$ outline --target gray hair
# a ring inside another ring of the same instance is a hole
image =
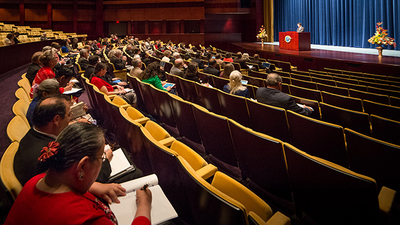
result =
[[[275,87],[279,85],[282,81],[282,80],[281,76],[275,73],[269,73],[267,76],[266,82],[267,86]]]
[[[131,60],[133,61],[131,63],[133,67],[138,67],[140,62],[141,62],[140,58],[138,59]]]
[[[57,92],[59,88],[59,82],[55,79],[47,79],[43,81],[42,81],[38,87],[38,90],[34,97],[39,96],[41,99],[43,94],[45,92],[52,94]]]

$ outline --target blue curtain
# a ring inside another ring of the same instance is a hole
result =
[[[274,0],[274,33],[275,41],[279,41],[279,32],[290,31],[296,31],[299,22],[305,27],[305,31],[311,33],[311,44],[367,48],[374,48],[378,45],[369,44],[367,40],[374,35],[377,22],[383,22],[382,27],[388,30],[388,36],[394,38],[397,45],[395,50],[400,50],[400,22],[399,18],[400,8],[400,0]],[[384,48],[394,49],[392,45]]]

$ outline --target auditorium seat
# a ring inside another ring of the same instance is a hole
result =
[[[346,78],[339,76],[333,76],[333,80],[343,82],[350,84],[354,84],[359,85],[359,81],[356,79]]]
[[[249,92],[250,98],[255,99],[256,99],[256,93],[258,89],[258,87],[253,85],[247,84],[246,86]]]
[[[196,87],[199,104],[208,110],[217,114],[221,114],[221,109],[219,100],[218,96],[219,90],[215,88],[209,87],[196,83],[195,86]]]
[[[282,90],[281,91],[287,94],[290,94],[290,90],[289,85],[290,84],[282,83]]]
[[[285,109],[272,106],[257,102],[253,101],[247,101],[251,126],[249,127],[258,132],[272,136],[286,142],[290,142],[290,138],[289,129],[287,121],[286,111]]]
[[[291,85],[293,85],[301,87],[310,89],[314,89],[317,90],[317,86],[316,82],[306,81],[297,79],[292,77],[291,80]]]
[[[260,87],[264,87],[265,85],[264,83],[265,79],[254,77],[243,75],[242,78],[242,80],[247,80],[248,82],[248,84]]]
[[[369,73],[363,73],[364,78],[365,77],[369,77],[373,78],[378,79],[388,80],[388,76],[386,75],[375,74]]]
[[[241,170],[243,180],[249,179],[264,190],[288,201],[292,202],[291,192],[287,175],[286,166],[283,149],[283,142],[280,140],[252,130],[239,124],[233,120],[229,120],[229,124],[234,145],[235,154],[236,154],[239,166]],[[251,142],[251,148],[249,145]]]
[[[338,87],[342,87],[350,89],[350,88],[362,91],[367,91],[367,87],[364,85],[353,84],[340,81],[336,81],[336,84]]]
[[[324,67],[324,70],[331,72],[339,73],[343,73],[343,71],[339,69],[331,68]]]
[[[150,120],[144,125],[144,128],[151,134],[153,138],[161,144],[166,146],[170,146],[175,139],[175,138],[170,135],[166,130],[156,123]]]
[[[298,216],[303,212],[315,221],[316,223],[329,225],[346,224],[350,225],[357,224],[380,224],[380,208],[382,214],[389,213],[394,198],[395,192],[388,188],[382,188],[379,194],[379,196],[375,180],[369,177],[354,172],[343,167],[323,159],[308,154],[285,142],[284,146],[287,163],[289,177]]]
[[[336,94],[345,96],[349,96],[349,93],[348,88],[338,87],[337,87],[333,85],[328,85],[321,83],[317,83],[317,86],[318,90]]]
[[[362,85],[367,85],[365,84],[360,83],[362,82],[366,82],[370,83],[371,82],[376,83],[376,79],[372,77],[366,77],[358,75],[350,75],[351,80],[352,79],[356,79],[359,80],[359,84]]]
[[[184,137],[194,142],[201,144],[201,139],[199,133],[194,115],[192,109],[192,103],[188,102],[177,96],[172,94],[168,94],[170,95],[170,101],[173,112],[173,116],[174,116],[177,127],[178,128],[180,137]]]
[[[247,127],[250,127],[250,121],[247,103],[248,100],[244,97],[230,94],[219,90],[218,93],[218,97],[220,104],[221,111],[221,115],[222,115],[234,120],[239,123]]]
[[[389,96],[380,94],[376,94],[368,92],[365,92],[353,89],[349,89],[349,95],[352,97],[359,98],[363,100],[368,100],[384,104],[389,104]]]
[[[262,72],[251,70],[249,70],[249,76],[257,77],[259,78],[266,79],[268,74],[266,72]]]
[[[106,127],[117,136],[121,135],[120,130],[122,129],[118,128],[122,125],[123,125],[123,121],[117,119],[122,117],[120,117],[120,112],[119,107],[121,106],[126,107],[130,106],[128,103],[119,96],[115,95],[104,95],[105,101],[106,102],[105,107],[105,111],[107,116],[106,118],[108,126]]]
[[[236,157],[234,151],[233,145],[230,133],[230,129],[228,123],[228,118],[215,114],[201,107],[202,106],[193,105],[193,110],[197,125],[198,130],[204,147],[207,154],[211,155],[224,162],[232,166],[236,167],[238,166]],[[219,165],[214,162],[215,163],[219,168]]]
[[[141,92],[140,93],[139,84],[140,80],[138,78],[134,77],[132,77],[128,72],[127,77],[127,78],[131,88],[135,91],[136,96],[137,100],[137,105],[139,108],[143,108],[144,106],[144,104]]]
[[[359,76],[363,76],[363,73],[362,72],[352,71],[346,70],[342,70],[343,74],[354,75]]]
[[[372,86],[367,86],[367,91],[370,92],[380,94],[387,95],[391,96],[400,97],[400,91],[386,89],[374,87]]]
[[[332,105],[339,107],[356,111],[362,112],[364,111],[362,103],[362,99],[358,98],[351,97],[339,95],[323,91],[321,91],[323,102]]]
[[[27,96],[27,94],[23,88],[18,88],[15,93],[15,97],[18,99],[21,99],[27,103],[30,104],[31,100],[29,96],[28,94]]]
[[[366,113],[371,114],[373,114],[390,119],[398,121],[400,121],[400,107],[392,106],[385,104],[383,104],[366,100],[363,100],[364,109]]]
[[[355,172],[363,174],[376,180],[378,190],[383,186],[390,188],[397,191],[400,190],[400,184],[398,181],[398,177],[400,177],[400,166],[399,162],[400,154],[400,146],[388,143],[362,134],[347,128],[346,127],[345,132],[349,159],[350,169]]]
[[[320,102],[322,101],[321,95],[321,91],[312,89],[305,88],[293,85],[288,86],[290,90],[290,94],[295,96],[309,99],[314,100]]]
[[[150,88],[151,88],[150,85],[152,85],[141,81],[139,81],[139,85],[138,86],[143,99],[144,105],[145,106],[144,108],[146,112],[157,118],[157,111]]]
[[[212,78],[211,76],[213,75],[202,72],[198,71],[197,74],[197,75],[202,82],[203,83],[210,83],[211,80],[212,82]]]
[[[384,89],[390,89],[390,85],[389,84],[385,84],[376,82],[372,82],[361,80],[359,80],[359,84],[362,85],[370,86],[379,88]]]
[[[389,96],[390,101],[390,105],[393,106],[395,106],[400,107],[400,98],[398,97],[393,96]]]
[[[366,135],[371,135],[371,131],[369,117],[368,113],[360,112],[355,111],[338,107],[324,103],[320,103],[322,118],[322,120],[328,122],[332,123],[337,124],[346,128],[354,129],[355,130]]]
[[[17,84],[18,84],[19,87],[23,88],[29,97],[30,100],[33,100],[30,97],[30,95],[31,85],[29,81],[26,77],[21,79],[20,79]]]
[[[154,105],[156,109],[157,115],[159,119],[160,122],[167,125],[172,127],[176,127],[176,125],[173,114],[173,111],[170,104],[170,97],[167,91],[165,91],[158,89],[151,85],[150,88],[151,93],[153,97]]]
[[[315,100],[308,99],[295,96],[290,96],[293,97],[296,103],[306,105],[311,107],[315,110],[311,113],[310,117],[316,119],[320,120],[321,118],[321,112],[319,104],[319,102]]]
[[[288,122],[291,139],[290,143],[312,155],[331,161],[345,167],[348,167],[348,162],[344,135],[342,127],[338,125],[329,123],[304,116],[291,111],[287,111]]]
[[[282,81],[282,83],[291,84],[291,78],[290,77],[282,76],[281,75]],[[267,86],[266,79],[264,82],[264,86],[266,87]]]
[[[30,127],[26,120],[22,116],[18,115],[15,115],[8,124],[6,130],[7,134],[9,138],[12,142],[15,141],[19,142],[25,135],[28,131],[29,131]]]
[[[185,100],[196,104],[200,104],[199,103],[195,86],[196,84],[196,82],[179,77],[178,78],[178,84],[181,88],[181,93],[179,93],[179,96],[183,98]]]
[[[298,80],[307,81],[311,81],[311,76],[309,75],[305,75],[299,74],[292,72],[290,74],[290,78],[293,79],[293,78]]]
[[[14,172],[14,158],[19,146],[19,142],[12,142],[5,151],[1,159],[0,166],[0,175],[2,183],[6,189],[6,192],[7,196],[2,196],[4,197],[8,197],[12,203],[15,200],[22,189],[22,185],[21,184],[17,178]],[[2,205],[3,209],[4,205]]]
[[[328,73],[329,72],[319,70],[309,69],[308,70],[310,74],[313,73],[323,74],[327,75]]]
[[[332,86],[336,86],[336,82],[334,80],[330,79],[321,78],[317,77],[313,77],[310,79],[314,82],[315,82],[319,84],[323,84]]]
[[[212,225],[236,225],[259,224],[269,224],[273,225],[277,224],[290,225],[290,219],[279,212],[274,214],[269,206],[261,199],[248,189],[222,172],[216,172],[211,184],[206,181],[199,176],[182,157],[178,156],[180,164],[179,173],[183,182],[184,187],[189,198],[190,207],[195,222],[192,224],[199,225],[205,224]],[[253,220],[257,222],[250,222]]]
[[[400,133],[400,122],[371,114],[370,116],[372,128],[373,137],[383,141],[389,142],[398,145],[400,145],[400,139],[398,134]]]
[[[332,75],[324,73],[324,74],[312,72],[310,72],[310,76],[313,78],[318,78],[330,80],[333,80]]]
[[[27,102],[19,98],[19,100],[15,102],[12,108],[13,114],[21,116],[21,117],[27,124],[29,127],[29,123],[26,117],[27,111],[29,107],[29,103],[25,103]]]

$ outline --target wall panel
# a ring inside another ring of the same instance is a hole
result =
[[[18,21],[20,20],[19,13],[19,9],[0,9],[0,21]]]
[[[47,21],[47,10],[46,8],[42,9],[36,9],[26,8],[25,11],[25,20],[28,21]]]

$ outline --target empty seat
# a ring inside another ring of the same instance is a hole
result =
[[[156,109],[158,118],[159,118],[160,122],[168,125],[172,127],[176,126],[173,114],[173,111],[170,104],[170,97],[168,93],[168,92],[158,89],[153,86],[150,86],[150,90],[153,97],[154,105]]]
[[[249,179],[257,185],[268,192],[285,199],[288,201],[292,201],[291,193],[287,175],[285,159],[283,153],[283,145],[282,141],[258,132],[256,132],[239,124],[232,120],[229,120],[229,124],[231,131],[235,152],[243,177]],[[251,147],[249,147],[249,143],[251,143]]]
[[[292,72],[290,75],[291,80],[292,78],[295,79],[305,81],[311,81],[311,76],[309,75],[305,75],[299,74]]]
[[[400,107],[392,106],[385,104],[383,104],[366,100],[363,100],[364,109],[366,113],[371,114],[373,114],[390,119],[398,121],[400,121]]]
[[[367,91],[367,87],[364,85],[353,84],[340,81],[336,81],[336,85],[339,87],[350,88],[362,91]]]
[[[324,91],[336,94],[345,96],[349,96],[348,89],[349,88],[338,87],[324,84],[320,83],[317,83],[317,86],[318,90],[323,91]]]
[[[315,110],[309,115],[311,118],[320,119],[321,119],[321,111],[319,106],[319,102],[315,100],[308,99],[295,96],[290,96],[293,97],[296,103],[299,104],[309,106],[313,108]]]
[[[390,101],[390,105],[393,106],[395,106],[400,107],[400,98],[398,97],[393,96],[389,96]]]
[[[368,93],[369,92],[380,94],[387,95],[391,96],[400,97],[400,91],[393,90],[389,90],[389,88],[385,89],[387,88],[380,88],[371,86],[367,86]]]
[[[235,155],[229,127],[228,122],[228,118],[209,112],[205,109],[199,106],[193,105],[193,110],[201,139],[207,153],[212,155],[218,159],[232,166],[238,167],[237,160]]]
[[[352,97],[359,98],[363,100],[368,100],[384,104],[389,104],[389,96],[385,95],[372,93],[368,92],[365,92],[353,89],[349,89],[349,95]]]
[[[384,89],[390,89],[390,85],[388,84],[380,83],[376,82],[372,82],[363,80],[359,80],[359,84],[362,85],[370,86]]]
[[[27,111],[29,107],[29,103],[28,103],[24,100],[23,99],[19,99],[19,100],[15,102],[12,108],[14,115],[18,115],[21,116],[28,125],[29,126],[30,126],[28,121],[26,117]]]
[[[251,125],[250,127],[254,130],[261,133],[266,134],[279,139],[286,142],[290,142],[290,138],[289,129],[287,122],[286,111],[285,109],[272,106],[257,102],[253,101],[247,101]]]
[[[247,80],[248,82],[248,84],[253,85],[259,87],[264,87],[265,85],[264,83],[265,79],[254,77],[243,75],[243,80]]]
[[[152,135],[153,138],[161,144],[166,146],[170,146],[175,139],[175,138],[172,137],[166,130],[156,123],[152,121],[147,121],[144,127],[148,132],[148,133]]]
[[[6,189],[7,195],[10,199],[12,203],[16,198],[22,189],[22,185],[21,184],[17,178],[14,172],[14,158],[19,146],[19,142],[12,142],[5,151],[2,157],[0,165],[0,174],[1,180],[3,184]]]
[[[24,89],[27,94],[28,95],[30,100],[31,100],[30,95],[31,85],[28,79],[25,77],[18,81],[18,86]]]
[[[339,107],[356,111],[363,112],[363,108],[362,101],[360,98],[356,98],[345,96],[335,94],[323,91],[320,93],[322,94],[323,102],[332,105]]]
[[[400,184],[397,179],[400,175],[400,165],[399,161],[400,155],[400,146],[388,143],[362,134],[346,128],[345,131],[349,159],[350,169],[355,172],[363,174],[375,179],[379,190],[383,185],[394,190],[400,190]]]
[[[31,99],[30,98],[28,94],[27,96],[27,94],[23,88],[18,88],[15,93],[16,98],[24,100],[26,103],[30,104]]]
[[[298,215],[303,212],[319,224],[335,225],[340,224],[380,224],[380,205],[382,214],[389,212],[396,192],[388,188],[382,188],[379,197],[375,180],[369,177],[359,174],[333,163],[317,157],[308,154],[291,145],[285,143],[284,148],[287,162],[289,178]]]
[[[325,159],[343,166],[348,167],[347,155],[344,136],[342,127],[338,125],[332,124],[317,120],[289,111],[287,113],[289,128],[290,126],[291,143],[301,149],[304,149],[308,153],[316,156]]]
[[[179,82],[178,83],[181,88],[181,93],[178,95],[187,101],[197,104],[198,104],[198,99],[196,90],[195,86],[196,82],[178,77]]]
[[[296,96],[313,100],[320,102],[322,101],[321,94],[322,93],[318,90],[311,89],[299,87],[297,86],[291,85],[289,86],[290,90],[290,94]]]
[[[143,108],[144,106],[143,100],[142,96],[140,92],[139,85],[138,87],[140,80],[138,78],[134,77],[132,77],[128,72],[127,77],[127,78],[132,89],[135,91],[137,99],[137,106]]]
[[[208,110],[217,114],[221,114],[221,110],[219,101],[218,96],[219,90],[215,88],[209,87],[196,83],[195,87],[196,87],[199,104]]]
[[[354,84],[359,85],[359,83],[357,79],[346,78],[339,76],[333,76],[333,80],[347,83],[348,84]]]
[[[313,89],[317,89],[317,84],[314,82],[301,80],[293,78],[291,78],[291,84],[297,86],[305,88]]]
[[[320,84],[324,84],[334,86],[336,86],[336,82],[334,80],[330,79],[321,78],[317,77],[312,77],[312,81],[315,82],[319,83]]]
[[[225,85],[229,83],[229,79],[224,78],[215,76],[212,76],[215,89],[216,88],[222,90]]]
[[[151,88],[150,85],[152,84],[145,83],[141,81],[140,81],[138,86],[144,103],[144,108],[147,112],[153,116],[157,117],[157,111],[153,98],[150,88]]]
[[[221,110],[221,114],[238,122],[243,125],[247,127],[250,127],[250,121],[248,109],[247,104],[247,99],[241,96],[234,95],[226,93],[222,91],[219,91],[218,94]]]
[[[370,116],[371,120],[372,129],[373,137],[377,138],[377,139],[392,143],[398,145],[400,145],[400,139],[398,134],[400,133],[400,122],[371,114]]]
[[[25,135],[28,131],[29,131],[30,127],[26,120],[22,116],[18,115],[15,115],[8,124],[6,130],[8,136],[11,141],[15,141],[19,142]]]

